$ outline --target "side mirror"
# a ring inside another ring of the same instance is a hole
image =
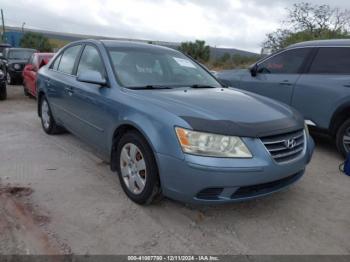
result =
[[[255,64],[249,68],[250,72],[252,77],[256,77],[258,73],[258,68],[259,70],[258,64]]]
[[[107,83],[106,79],[102,76],[100,72],[96,71],[89,70],[84,72],[79,73],[77,77],[77,81],[94,84],[105,86]]]

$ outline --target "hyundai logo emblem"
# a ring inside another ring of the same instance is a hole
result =
[[[296,145],[296,143],[297,143],[295,139],[287,139],[289,140],[285,140],[284,143],[285,147],[289,149],[293,149]]]

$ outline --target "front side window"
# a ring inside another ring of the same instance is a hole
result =
[[[58,67],[58,71],[69,74],[72,74],[75,62],[80,50],[81,46],[82,45],[75,45],[77,46],[70,47],[65,50],[60,60]]]
[[[105,76],[105,72],[104,68],[103,63],[100,56],[98,51],[95,47],[88,45],[84,48],[84,50],[81,57],[78,68],[77,73],[78,74],[85,71],[95,71],[99,72],[103,76]]]
[[[285,51],[270,58],[260,64],[259,65],[259,73],[276,74],[297,74],[310,51],[310,49],[303,48],[301,49],[297,49]]]
[[[124,87],[141,87],[151,85],[173,87],[180,87],[196,85],[203,85],[217,87],[222,87],[209,73],[207,73],[204,69],[180,52],[173,50],[149,48],[134,48],[121,47],[117,48],[109,48],[110,57],[118,79]]]
[[[310,68],[309,73],[312,74],[350,74],[350,47],[326,47],[324,48],[319,48],[318,52]]]

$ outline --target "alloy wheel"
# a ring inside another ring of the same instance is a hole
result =
[[[350,151],[350,127],[348,127],[345,132],[343,138],[343,144],[346,151],[348,154]]]
[[[147,175],[146,163],[143,155],[140,149],[135,144],[131,143],[126,143],[123,147],[121,151],[120,160],[120,168],[122,177],[124,182],[126,186],[130,192],[137,195],[142,193],[145,187]]]

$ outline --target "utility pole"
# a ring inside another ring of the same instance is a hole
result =
[[[5,42],[5,25],[4,20],[3,9],[1,9],[1,13],[2,25],[3,32],[2,33],[2,41]]]

